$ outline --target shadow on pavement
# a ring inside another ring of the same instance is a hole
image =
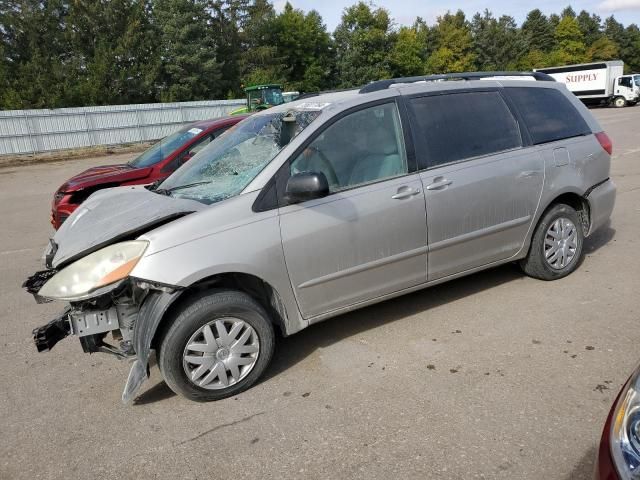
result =
[[[594,474],[596,454],[596,447],[592,445],[587,451],[569,474],[564,480],[583,480],[592,479]]]
[[[149,404],[167,399],[172,397],[176,395],[167,385],[163,380],[143,392],[139,396],[134,399],[133,405],[144,405]]]
[[[331,345],[344,339],[368,330],[403,319],[414,314],[422,312],[476,293],[490,289],[524,276],[516,266],[508,264],[496,268],[475,274],[422,290],[323,321],[289,337],[278,338],[272,362],[261,381],[265,381],[292,367],[316,350]]]
[[[614,238],[616,230],[611,227],[609,222],[601,228],[585,239],[583,248],[586,255],[592,254],[593,253],[610,242]]]

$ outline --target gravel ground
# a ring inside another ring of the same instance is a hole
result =
[[[0,215],[5,225],[0,234],[0,428],[0,479],[134,478],[139,479],[297,478],[590,479],[601,429],[613,399],[638,360],[638,288],[640,284],[640,256],[635,252],[640,234],[640,145],[636,131],[640,122],[640,108],[593,110],[614,141],[613,178],[620,190],[611,225],[586,240],[586,258],[577,272],[558,282],[542,282],[525,277],[510,264],[329,320],[279,342],[273,364],[260,384],[235,398],[208,404],[192,403],[171,393],[156,370],[133,406],[123,406],[119,401],[129,365],[103,354],[85,355],[76,339],[63,340],[51,353],[36,354],[30,330],[48,321],[62,307],[58,303],[38,305],[19,288],[22,281],[41,266],[40,256],[51,230],[47,220],[52,193],[70,175],[91,166],[128,160],[132,154],[0,169]]]

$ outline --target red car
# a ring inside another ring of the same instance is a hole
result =
[[[51,222],[54,229],[58,229],[70,214],[95,191],[116,186],[149,184],[164,179],[214,139],[248,115],[235,115],[215,119],[196,122],[185,127],[166,137],[128,163],[102,166],[91,168],[73,177],[63,184],[55,193],[52,205]]]
[[[635,480],[640,479],[640,368],[638,368],[623,387],[613,405],[606,422],[598,451],[595,475],[595,480]]]

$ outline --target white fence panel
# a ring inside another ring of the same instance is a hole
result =
[[[0,155],[44,152],[100,145],[113,145],[157,140],[169,134],[184,125],[199,120],[222,117],[244,104],[245,100],[220,100],[173,103],[121,105],[113,106],[70,108],[43,110],[22,110],[0,111]]]

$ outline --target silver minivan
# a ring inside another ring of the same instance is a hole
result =
[[[115,188],[95,193],[73,213],[52,238],[45,253],[46,270],[34,274],[23,285],[39,301],[61,300],[69,304],[61,315],[33,332],[38,351],[45,351],[69,334],[78,336],[85,352],[104,352],[133,361],[122,399],[131,400],[149,373],[149,358],[153,350],[166,383],[175,391],[193,400],[208,401],[232,396],[250,387],[265,371],[273,354],[276,329],[286,336],[329,317],[507,262],[519,262],[526,275],[545,280],[560,279],[579,267],[585,238],[609,220],[617,192],[609,176],[612,143],[589,112],[566,88],[543,73],[478,73],[382,80],[358,89],[311,96],[252,115],[211,143],[160,185]]]

